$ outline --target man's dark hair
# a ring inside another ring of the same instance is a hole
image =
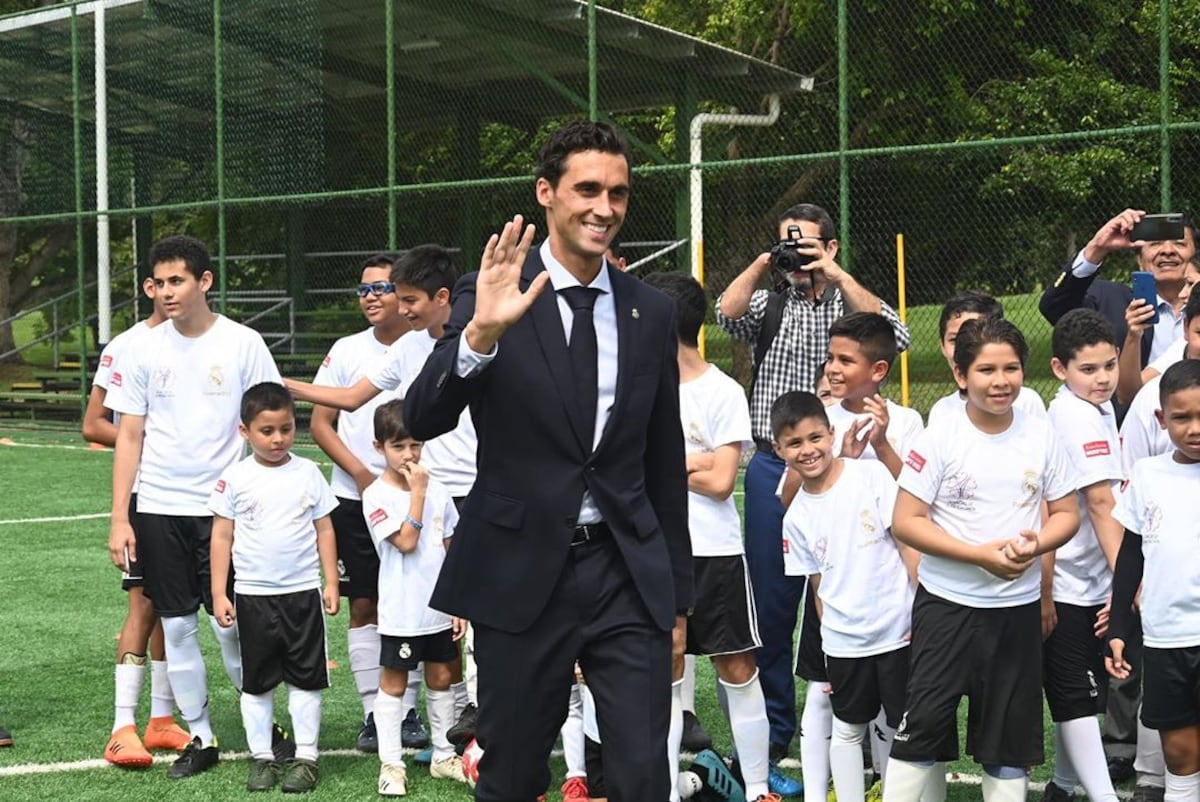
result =
[[[155,265],[173,261],[182,261],[188,270],[198,281],[204,272],[211,272],[211,257],[205,245],[198,239],[184,235],[175,235],[164,238],[152,246],[147,257],[147,263],[152,277]]]
[[[826,427],[830,426],[825,406],[815,394],[804,391],[790,391],[781,395],[773,402],[770,413],[770,424],[773,437],[777,442],[784,429],[796,426],[805,419],[816,418]]]
[[[1185,326],[1200,314],[1200,293],[1193,286],[1193,290],[1189,295],[1183,311]]]
[[[814,204],[802,203],[793,206],[781,213],[777,220],[777,226],[773,236],[777,236],[779,225],[791,220],[812,222],[818,224],[820,237],[825,240],[833,240],[837,238],[836,226],[830,214],[823,208]]]
[[[677,313],[677,334],[680,342],[693,347],[698,347],[698,336],[707,314],[708,300],[704,289],[691,275],[679,271],[657,272],[645,276],[644,283],[666,294],[675,302]]]
[[[869,312],[852,312],[837,319],[831,324],[828,332],[830,339],[840,336],[858,343],[863,352],[871,362],[886,361],[890,367],[898,351],[894,329],[888,319],[881,314]]]
[[[578,120],[566,124],[551,134],[540,149],[535,176],[539,179],[546,179],[552,187],[557,187],[559,180],[565,171],[567,158],[574,153],[591,150],[621,155],[631,170],[633,161],[631,150],[625,137],[610,123],[584,120]]]
[[[451,251],[437,244],[422,244],[414,247],[405,252],[392,268],[391,279],[394,284],[414,287],[423,291],[431,298],[441,289],[452,290],[457,278],[457,273]]]
[[[257,415],[265,411],[288,410],[295,418],[295,404],[291,393],[281,384],[273,382],[262,382],[247,389],[242,396],[240,411],[241,422],[246,426],[250,426]]]
[[[1117,346],[1116,337],[1112,324],[1100,313],[1091,309],[1079,308],[1068,311],[1055,325],[1052,334],[1052,354],[1064,367],[1074,358],[1082,348],[1105,343]]]
[[[1004,312],[1002,304],[993,297],[980,291],[974,290],[966,290],[955,294],[944,304],[939,321],[939,341],[944,339],[950,321],[964,314],[975,314],[983,318],[1004,318]]]
[[[1028,359],[1028,345],[1020,329],[1010,322],[1000,318],[978,318],[964,322],[956,338],[953,359],[956,368],[965,376],[985,344],[1006,344],[1012,346],[1023,369]]]
[[[1163,374],[1159,384],[1160,407],[1165,409],[1169,396],[1177,392],[1194,388],[1200,387],[1200,360],[1194,359],[1185,359],[1170,366]]]
[[[373,423],[374,429],[374,439],[381,444],[400,441],[412,437],[404,421],[403,406],[403,399],[393,399],[377,407],[374,413]]]
[[[378,267],[393,268],[396,263],[401,260],[402,256],[401,252],[383,251],[372,255],[365,259],[362,265],[362,269],[374,268]]]

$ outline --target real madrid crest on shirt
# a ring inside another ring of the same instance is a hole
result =
[[[399,657],[406,660],[410,658],[412,654],[411,645],[407,641],[401,643],[398,652]]]
[[[208,367],[205,395],[228,395],[230,390],[225,387],[226,383],[222,365],[218,363],[213,363]]]

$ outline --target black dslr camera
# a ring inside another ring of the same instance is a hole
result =
[[[817,260],[816,257],[800,253],[796,250],[801,246],[801,240],[804,238],[799,227],[794,225],[787,228],[787,237],[773,245],[769,252],[769,264],[772,270],[783,276],[799,271],[805,266]]]

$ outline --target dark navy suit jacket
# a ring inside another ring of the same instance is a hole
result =
[[[1131,287],[1111,281],[1097,278],[1097,274],[1081,279],[1074,276],[1070,264],[1044,292],[1039,303],[1039,308],[1044,317],[1053,325],[1070,310],[1078,308],[1089,308],[1100,312],[1114,326],[1118,347],[1124,344],[1128,329],[1125,319],[1125,311],[1133,297]],[[1143,335],[1141,346],[1141,364],[1143,368],[1148,364],[1155,331],[1151,327]]]

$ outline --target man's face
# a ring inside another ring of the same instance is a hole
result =
[[[1185,228],[1183,240],[1147,241],[1138,254],[1138,269],[1153,273],[1157,283],[1177,283],[1183,281],[1187,263],[1196,253],[1194,237],[1191,228]]]
[[[181,259],[156,263],[153,267],[153,282],[155,290],[154,298],[157,303],[161,301],[161,307],[167,318],[179,322],[184,322],[198,312],[207,310],[206,292],[211,286],[213,276],[210,271],[205,271],[198,280]]]
[[[593,150],[574,152],[567,158],[564,171],[556,186],[545,179],[539,179],[536,188],[537,200],[546,210],[548,232],[552,254],[569,269],[587,272],[598,268],[601,258],[618,232],[627,212],[630,192],[629,166],[623,155]]]
[[[800,229],[800,237],[803,242],[818,254],[818,258],[835,258],[838,245],[836,240],[825,241],[821,239],[820,227],[818,223],[805,220],[785,219],[779,223],[778,237],[780,241],[789,239],[789,228],[796,227]],[[807,270],[802,270],[787,274],[787,280],[791,285],[806,294],[812,294],[814,290],[814,278],[813,271]]]
[[[399,315],[399,303],[397,291],[392,291],[379,294],[370,291],[365,297],[359,297],[360,308],[370,325],[378,326],[395,318]],[[377,266],[364,268],[361,277],[360,282],[367,285],[390,284],[390,268]]]

